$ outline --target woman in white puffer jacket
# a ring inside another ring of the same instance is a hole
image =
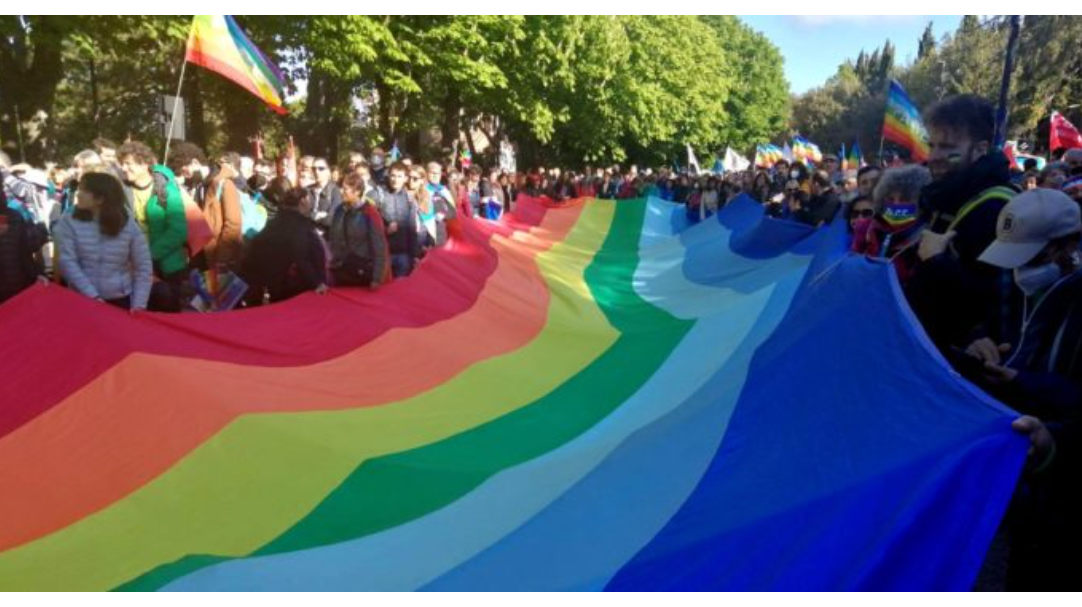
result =
[[[86,296],[133,311],[146,309],[152,285],[152,260],[144,234],[126,208],[126,198],[120,182],[111,174],[100,172],[84,174],[79,182],[76,206],[71,213],[63,216],[53,232],[60,248],[59,263],[63,275],[69,286]]]

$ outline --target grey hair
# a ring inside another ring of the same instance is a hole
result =
[[[915,202],[919,199],[922,189],[932,181],[931,174],[925,167],[918,165],[909,165],[901,167],[890,168],[883,172],[873,192],[873,204],[877,213],[882,209],[882,200],[892,193],[899,193],[905,198]]]
[[[100,166],[102,163],[100,156],[94,149],[84,149],[73,156],[73,165],[94,166]]]

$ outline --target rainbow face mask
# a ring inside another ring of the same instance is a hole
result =
[[[883,220],[891,227],[897,229],[907,227],[916,222],[919,214],[919,206],[915,203],[901,203],[897,204],[890,204],[884,205],[882,213]]]

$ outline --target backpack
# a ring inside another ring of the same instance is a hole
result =
[[[263,230],[267,221],[267,211],[264,206],[256,202],[246,189],[237,187],[242,222],[241,229],[242,237],[246,240],[250,240]],[[224,183],[219,181],[217,193],[218,199],[221,200]]]

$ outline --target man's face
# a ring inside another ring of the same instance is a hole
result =
[[[321,186],[327,185],[331,178],[331,174],[329,165],[323,161],[316,161],[313,166],[316,182]]]
[[[839,163],[837,159],[831,158],[826,158],[823,163],[823,169],[832,174],[838,170]]]
[[[121,161],[120,166],[128,182],[140,185],[146,182],[149,177],[149,165],[137,159],[136,157],[130,155],[124,157]]]
[[[391,190],[395,192],[401,191],[407,182],[407,175],[405,171],[401,170],[394,170],[389,175],[388,179]]]
[[[103,163],[108,164],[117,164],[117,159],[116,150],[112,148],[102,148],[99,153],[99,155]]]
[[[858,190],[860,195],[870,197],[878,181],[880,174],[879,170],[872,170],[861,174],[858,178]]]
[[[975,142],[965,132],[939,127],[929,128],[929,141],[930,153],[928,161],[928,167],[934,180],[938,181],[953,173],[966,169],[986,152],[988,147],[988,142]]]

